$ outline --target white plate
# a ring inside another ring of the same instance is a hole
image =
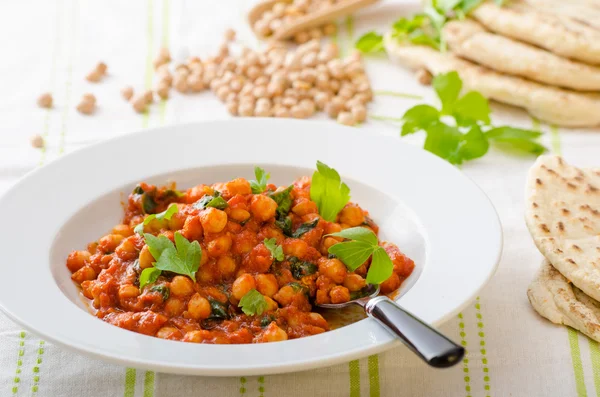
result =
[[[123,216],[120,203],[140,180],[162,184],[177,180],[179,188],[242,177],[253,178],[253,165],[261,165],[271,173],[273,184],[289,184],[296,176],[311,175],[318,159],[336,168],[352,190],[352,199],[368,210],[381,229],[382,237],[395,243],[417,263],[414,273],[405,283],[399,303],[427,322],[438,324],[456,314],[472,300],[494,273],[501,253],[502,241],[501,227],[496,212],[485,194],[456,168],[423,150],[404,144],[397,138],[381,136],[332,123],[265,119],[239,119],[166,127],[127,135],[77,151],[27,175],[0,199],[4,227],[0,229],[0,273],[4,281],[0,293],[0,307],[16,322],[47,340],[111,362],[164,372],[217,376],[254,375],[295,371],[336,364],[383,351],[399,343],[373,320],[367,319],[323,334],[277,343],[237,345],[205,345],[164,340],[127,331],[99,320],[88,313],[65,265],[65,260],[70,250],[81,249],[110,229]]]

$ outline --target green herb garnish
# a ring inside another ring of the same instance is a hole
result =
[[[270,173],[266,173],[265,170],[257,166],[255,168],[255,174],[256,180],[249,181],[251,186],[252,194],[259,194],[265,191],[267,182],[270,178]]]
[[[320,214],[325,221],[334,222],[338,214],[350,200],[350,190],[346,184],[342,182],[339,173],[334,169],[317,160],[317,170],[313,173],[310,191],[310,199],[316,203]]]
[[[437,75],[433,80],[433,86],[441,103],[441,110],[425,104],[415,106],[406,111],[402,118],[401,137],[422,131],[427,134],[423,148],[454,164],[459,165],[466,161],[482,157],[488,152],[490,144],[513,151],[538,155],[548,150],[535,140],[542,134],[540,132],[506,126],[494,127],[490,125],[490,111],[488,100],[478,92],[470,91],[461,97],[462,81],[455,71]]]
[[[328,252],[336,255],[338,259],[342,261],[350,271],[354,271],[363,264],[372,256],[371,264],[368,271],[366,281],[370,284],[379,284],[385,281],[392,275],[393,269],[393,264],[384,248],[379,246],[377,237],[371,230],[361,227],[354,227],[335,233],[329,234],[332,236],[342,237],[353,241],[338,243],[333,245],[329,248]]]
[[[311,222],[304,223],[299,226],[295,232],[293,232],[292,237],[297,238],[301,237],[302,235],[316,227],[319,221],[319,218],[317,218]]]
[[[166,301],[168,298],[169,300],[170,293],[170,289],[166,286],[162,285],[158,285],[150,288],[150,291],[158,292],[162,295],[163,299],[163,301]]]
[[[260,315],[267,309],[268,305],[263,295],[255,289],[252,289],[243,296],[238,305],[246,315],[252,316],[255,315]]]
[[[211,207],[223,210],[228,207],[227,201],[222,198],[220,192],[216,191],[213,195],[204,195],[202,198],[192,205],[194,208],[202,210],[208,207]]]
[[[170,220],[173,215],[178,212],[178,208],[176,204],[171,204],[166,210],[160,213],[156,214],[151,214],[146,217],[143,222],[137,225],[134,229],[134,233],[143,234],[144,226],[150,223],[153,219],[161,220],[165,219],[166,220]]]
[[[275,221],[275,225],[281,229],[285,236],[292,237],[292,221],[290,217],[289,216],[286,216],[278,218]]]
[[[383,43],[383,37],[375,32],[374,31],[370,31],[359,38],[354,47],[363,53],[379,53],[385,51]]]
[[[183,275],[189,276],[192,280],[195,280],[195,275],[199,267],[202,253],[200,245],[197,241],[190,242],[178,232],[174,234],[175,244],[164,235],[157,237],[147,233],[143,234],[150,252],[155,259],[154,268],[164,271],[168,271]],[[142,275],[149,269],[144,269]],[[159,274],[155,276],[154,281],[158,276]],[[140,285],[142,283],[140,276]],[[151,272],[148,272],[149,277]]]
[[[211,307],[211,314],[209,318],[210,319],[225,319],[229,318],[229,316],[226,304],[223,303],[210,297],[208,297],[209,302]]]
[[[264,239],[263,243],[270,252],[274,259],[280,262],[284,260],[285,258],[282,247],[279,244],[278,246],[275,238],[270,238],[272,239]]]
[[[146,285],[154,283],[162,273],[161,270],[158,269],[154,267],[148,267],[150,268],[143,269],[140,275],[139,280],[139,287],[141,291]]]
[[[137,185],[133,190],[133,194],[140,196],[140,200],[142,205],[142,209],[144,213],[149,214],[154,212],[158,204],[156,202],[154,198],[155,192],[147,192],[143,190],[141,186]]]
[[[293,188],[293,185],[291,185],[285,189],[281,191],[269,194],[269,197],[273,199],[278,205],[276,213],[277,213],[277,218],[282,218],[286,216],[289,212],[291,208],[292,203],[292,199],[290,194]]]
[[[311,275],[316,273],[318,267],[314,264],[309,262],[301,261],[295,257],[290,257],[290,269],[294,278],[299,279],[305,276]]]
[[[268,315],[263,316],[260,321],[260,326],[263,328],[267,327],[271,322],[275,321],[275,316],[274,316],[270,314]]]

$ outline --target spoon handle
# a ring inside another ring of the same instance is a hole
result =
[[[391,332],[401,339],[404,344],[428,364],[433,367],[440,368],[450,367],[460,362],[464,354],[464,348],[458,345],[440,333],[432,327],[405,310],[400,306],[385,296],[379,296],[370,300],[365,306],[365,311],[369,317],[373,318]]]

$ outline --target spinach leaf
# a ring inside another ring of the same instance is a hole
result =
[[[194,208],[202,210],[208,207],[211,207],[223,210],[228,207],[228,203],[221,196],[221,192],[215,191],[214,195],[206,195],[202,197],[202,198],[192,205]]]
[[[170,289],[167,287],[163,285],[158,285],[150,288],[150,291],[158,292],[162,295],[163,299],[163,301],[166,301],[168,298],[169,300],[170,293]]]
[[[228,310],[226,304],[220,302],[214,299],[209,297],[208,299],[211,307],[211,314],[208,319],[228,319],[229,317]]]
[[[269,197],[273,199],[278,205],[277,212],[277,216],[278,218],[286,216],[289,212],[291,208],[292,203],[292,199],[290,195],[294,185],[290,185],[289,187],[279,192],[269,194]]]
[[[276,218],[275,225],[281,229],[284,234],[288,237],[292,237],[293,233],[292,232],[292,221],[290,217],[288,216],[284,216],[286,217],[281,217],[277,219]]]
[[[316,218],[314,221],[305,223],[299,226],[297,230],[293,232],[292,237],[297,238],[298,238],[307,232],[315,228],[319,222],[319,218]]]
[[[275,316],[271,315],[273,314],[268,314],[263,317],[260,322],[260,326],[263,328],[267,327],[271,322],[275,321]]]
[[[297,261],[290,261],[290,269],[294,278],[301,279],[302,277],[314,274],[317,270],[317,265],[309,262],[301,261],[295,260]]]

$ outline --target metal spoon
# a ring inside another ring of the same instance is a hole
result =
[[[346,303],[334,304],[319,304],[318,307],[330,309],[339,309],[354,303],[364,308],[367,315],[375,320],[400,339],[405,345],[430,366],[438,368],[445,368],[458,364],[464,355],[464,348],[456,344],[433,328],[404,309],[386,296],[379,296],[379,286],[369,285],[361,291],[360,296]]]

